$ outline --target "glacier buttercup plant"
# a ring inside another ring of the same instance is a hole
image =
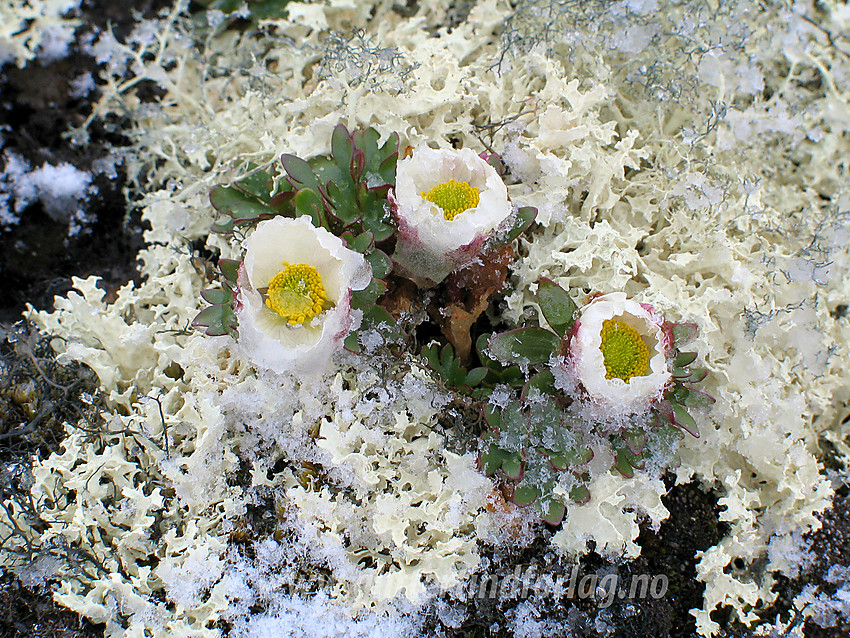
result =
[[[453,271],[468,264],[478,256],[485,241],[513,213],[505,184],[495,169],[471,149],[438,150],[423,146],[414,150],[411,156],[398,162],[396,182],[391,198],[398,227],[397,242],[393,259],[402,272],[420,285],[436,285]]]
[[[626,413],[642,411],[661,397],[673,377],[668,364],[669,339],[665,332],[663,318],[648,307],[626,297],[624,293],[616,292],[597,297],[581,309],[570,341],[567,365],[586,393],[589,400],[613,412]]]
[[[692,367],[699,355],[679,349],[696,338],[697,326],[692,323],[669,323],[649,306],[630,300],[621,292],[598,296],[579,309],[568,292],[551,280],[542,277],[537,286],[537,303],[548,327],[529,326],[489,336],[483,355],[508,368],[500,370],[498,380],[523,388],[510,400],[489,401],[483,411],[489,429],[483,433],[479,461],[482,470],[490,477],[498,473],[511,485],[513,502],[520,506],[534,504],[545,521],[558,524],[566,512],[567,499],[580,504],[590,498],[588,464],[594,449],[609,449],[612,469],[629,479],[651,459],[655,467],[670,467],[679,462],[675,451],[684,431],[699,437],[698,425],[688,409],[710,406],[715,400],[695,387],[707,377],[706,368]],[[525,382],[518,384],[507,375],[513,367]]]
[[[278,371],[309,372],[317,373],[323,371],[350,331],[359,327],[362,313],[351,308],[351,292],[365,288],[371,280],[372,272],[370,265],[362,255],[345,247],[343,241],[325,229],[314,227],[307,215],[294,219],[279,217],[259,223],[245,243],[245,259],[239,271],[236,315],[239,321],[238,342],[247,357],[258,366]]]

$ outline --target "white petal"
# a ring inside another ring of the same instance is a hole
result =
[[[596,298],[582,309],[575,332],[570,343],[570,365],[576,378],[581,383],[591,400],[610,409],[612,413],[621,414],[642,410],[659,398],[672,376],[667,366],[665,337],[660,320],[638,303],[628,299],[624,293],[610,293]],[[640,334],[650,351],[649,374],[631,377],[628,382],[618,378],[606,379],[601,334],[604,321],[614,318],[624,322]]]
[[[438,283],[453,270],[473,261],[481,244],[512,212],[505,185],[494,168],[470,149],[450,150],[436,150],[420,146],[411,156],[398,162],[396,186],[393,194],[399,228],[397,248],[393,258],[410,276]],[[435,204],[423,198],[422,193],[451,179],[466,182],[479,190],[479,205],[446,221],[441,209]]]
[[[290,370],[296,372],[320,373],[325,369],[333,353],[342,347],[342,342],[349,331],[359,327],[360,313],[352,313],[350,306],[350,291],[364,289],[371,280],[371,267],[362,255],[346,248],[340,239],[324,229],[314,227],[307,216],[294,219],[278,217],[260,223],[245,242],[246,256],[239,275],[238,342],[247,357],[257,365],[276,370]],[[316,268],[320,275],[328,297],[335,305],[305,325],[291,325],[264,304],[258,289],[267,286],[272,277],[282,270],[284,264],[306,263]]]

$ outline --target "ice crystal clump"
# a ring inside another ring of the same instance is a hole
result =
[[[84,202],[96,191],[92,183],[92,174],[81,170],[65,162],[55,165],[44,163],[41,167],[33,169],[25,159],[10,150],[4,154],[5,167],[0,176],[0,225],[10,226],[18,222],[23,211],[36,202],[40,202],[49,216],[55,221],[69,225],[69,235],[76,235],[89,220],[84,210]]]

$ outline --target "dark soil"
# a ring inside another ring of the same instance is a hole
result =
[[[120,166],[114,179],[99,174],[92,181],[98,192],[86,204],[87,215],[95,221],[74,237],[68,237],[68,224],[51,219],[39,202],[20,212],[21,222],[0,235],[0,324],[0,356],[0,487],[3,499],[14,498],[25,488],[27,471],[33,454],[44,456],[57,449],[63,435],[62,420],[78,420],[80,409],[94,404],[90,394],[81,402],[82,393],[96,394],[97,385],[91,371],[81,366],[57,367],[47,341],[29,333],[28,327],[7,325],[19,320],[27,302],[39,309],[52,309],[53,296],[65,294],[71,287],[71,276],[101,275],[105,291],[116,288],[136,276],[135,255],[141,246],[141,229],[129,219],[127,202],[122,191],[125,181]],[[0,124],[5,142],[3,149],[21,155],[34,168],[47,163],[55,165],[65,162],[87,172],[94,161],[110,154],[110,145],[122,145],[119,121],[110,130],[95,124],[88,146],[76,146],[63,136],[70,126],[81,123],[90,112],[98,90],[81,100],[69,97],[69,81],[87,72],[97,77],[97,63],[73,45],[70,56],[46,65],[34,60],[22,70],[8,64],[0,69]],[[100,638],[103,628],[56,604],[49,591],[34,592],[24,587],[16,576],[7,572],[0,576],[0,638]],[[123,2],[84,0],[81,9],[84,25],[77,33],[78,38],[111,25],[117,37],[125,36],[135,24],[134,11],[149,15],[168,3],[164,0],[130,0]]]
[[[68,237],[68,224],[49,218],[40,202],[32,205],[20,213],[21,222],[0,234],[0,321],[16,322],[27,302],[39,309],[51,309],[54,295],[64,295],[71,287],[71,276],[102,276],[104,289],[112,289],[126,282],[135,275],[135,255],[141,246],[141,229],[130,218],[123,188],[125,179],[120,166],[114,179],[100,173],[92,181],[98,192],[91,196],[86,206],[87,215],[94,221],[73,237]],[[97,89],[84,99],[69,96],[69,82],[87,72],[97,77],[97,63],[73,44],[70,56],[48,64],[32,61],[22,70],[8,63],[0,71],[0,126],[4,126],[5,150],[20,155],[34,168],[46,163],[57,165],[66,162],[83,171],[90,171],[93,162],[110,154],[109,145],[121,146],[120,122],[111,122],[108,130],[101,124],[92,125],[90,143],[78,147],[64,136],[70,126],[82,123],[91,111],[92,102],[97,98]],[[129,32],[135,22],[133,11],[149,15],[168,3],[163,0],[137,0],[122,2],[87,0],[82,4],[83,27],[77,33],[81,39],[95,29],[104,29],[110,24],[118,38]]]
[[[88,423],[97,423],[100,406],[96,374],[81,364],[58,365],[48,338],[32,330],[22,321],[13,326],[0,324],[0,501],[18,503],[36,529],[41,525],[36,514],[29,506],[28,491],[32,481],[30,467],[34,456],[43,458],[58,449],[65,435],[64,424],[84,418]],[[0,574],[0,638],[24,637],[55,638],[65,637],[90,638],[102,636],[102,628],[91,624],[74,613],[55,604],[49,592],[27,590],[13,574]],[[28,554],[21,557],[25,564],[49,553],[34,545]]]
[[[695,622],[688,610],[702,605],[703,584],[696,581],[696,553],[717,543],[726,532],[724,524],[718,521],[717,495],[704,491],[695,483],[678,486],[669,485],[669,493],[663,500],[671,515],[656,532],[644,525],[638,541],[642,548],[642,555],[633,561],[612,564],[593,551],[583,556],[577,565],[559,558],[547,546],[549,542],[546,533],[526,550],[494,556],[502,566],[497,574],[503,578],[518,568],[522,574],[531,565],[537,566],[536,573],[560,575],[566,584],[575,569],[577,587],[560,595],[540,595],[533,592],[507,599],[499,595],[472,596],[466,608],[466,621],[457,629],[442,628],[450,638],[511,638],[509,612],[525,599],[530,601],[539,614],[535,619],[556,621],[570,631],[569,635],[584,638],[682,638],[695,636]],[[648,595],[633,598],[627,595],[613,598],[607,607],[602,599],[583,596],[580,585],[584,576],[617,574],[620,587],[642,577],[655,578],[666,576],[668,584],[666,590],[659,598]],[[437,634],[441,623],[436,616],[431,619],[430,630]]]
[[[49,594],[37,594],[23,587],[18,579],[8,573],[0,576],[0,638],[100,638],[104,635],[102,626],[97,626],[71,611],[56,605]]]
[[[793,600],[808,585],[816,585],[821,592],[831,595],[836,592],[837,585],[826,582],[825,577],[831,566],[850,566],[850,498],[844,489],[835,496],[833,507],[819,516],[822,523],[822,529],[804,536],[804,542],[809,551],[813,552],[815,559],[813,564],[793,580],[780,575],[773,590],[778,592],[777,600],[771,607],[761,614],[765,620],[771,620],[779,614],[786,623],[795,613],[792,607]],[[804,626],[805,635],[810,638],[833,638],[837,636],[850,636],[850,623],[842,623],[835,627],[822,628],[807,619]]]

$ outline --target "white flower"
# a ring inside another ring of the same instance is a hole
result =
[[[582,309],[570,339],[568,363],[574,376],[582,385],[590,400],[614,414],[626,414],[644,410],[654,401],[661,397],[672,376],[667,361],[668,340],[663,327],[663,319],[647,307],[626,298],[625,293],[611,293],[594,299]]]
[[[453,271],[473,261],[480,251],[483,243],[512,212],[505,184],[492,166],[470,149],[452,150],[436,150],[423,146],[416,149],[411,156],[398,162],[395,188],[391,196],[398,225],[397,243],[393,259],[403,273],[422,285],[437,284]]]
[[[359,326],[362,313],[350,310],[350,291],[364,289],[371,280],[371,267],[362,255],[346,248],[341,240],[323,228],[314,227],[307,216],[294,219],[278,217],[259,223],[245,243],[246,255],[238,277],[238,343],[251,361],[260,366],[274,370],[319,373],[325,369],[333,353],[340,349],[347,334]]]

